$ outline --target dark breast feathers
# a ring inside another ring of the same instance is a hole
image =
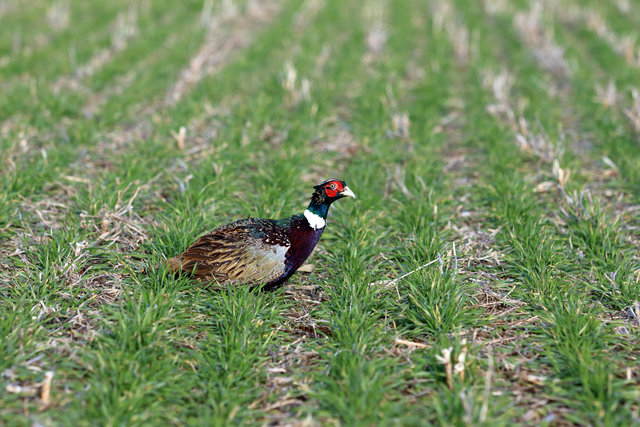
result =
[[[287,222],[265,219],[248,218],[225,225],[203,236],[180,255],[167,261],[170,270],[176,272],[181,271],[192,272],[198,280],[215,284],[256,284],[272,282],[287,274],[286,255],[291,245],[288,234]]]

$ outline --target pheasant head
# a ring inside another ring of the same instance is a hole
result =
[[[329,179],[314,187],[315,190],[311,198],[310,204],[304,214],[312,228],[317,229],[324,228],[329,207],[335,201],[344,197],[356,197],[352,190],[348,187],[344,181],[339,179]]]

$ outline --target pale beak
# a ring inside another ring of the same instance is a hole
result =
[[[342,196],[349,196],[355,199],[356,199],[356,196],[354,192],[347,186],[345,186],[342,192],[338,193]]]

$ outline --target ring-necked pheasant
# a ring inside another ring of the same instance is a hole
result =
[[[248,218],[224,225],[203,236],[180,255],[167,260],[168,269],[174,273],[186,272],[192,273],[199,281],[222,285],[252,285],[265,284],[265,289],[274,289],[289,279],[308,257],[316,245],[325,228],[328,209],[333,202],[345,196],[356,197],[343,180],[330,179],[316,186],[309,205],[304,213],[280,220]]]

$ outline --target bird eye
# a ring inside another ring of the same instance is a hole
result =
[[[334,190],[336,189],[336,185],[335,183],[331,183],[330,185],[330,189]]]

